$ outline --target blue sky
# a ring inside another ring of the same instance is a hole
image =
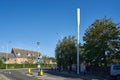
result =
[[[82,37],[84,36],[85,31],[89,26],[91,24],[97,19],[101,19],[105,17],[112,18],[112,20],[116,23],[120,22],[120,4],[119,6],[120,1],[118,0],[0,0],[0,52],[10,52],[12,47],[16,48],[20,48],[24,49],[33,50],[35,51],[38,50],[37,47],[37,42],[40,42],[40,48],[39,50],[43,55],[50,56],[54,57],[54,51],[57,43],[59,39],[63,38],[62,37],[70,35],[77,36],[76,12],[77,8],[80,8],[81,12],[81,16],[80,33],[80,42],[83,43]],[[59,35],[55,34],[58,33]]]

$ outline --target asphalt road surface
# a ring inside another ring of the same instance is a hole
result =
[[[84,75],[80,74],[78,75],[74,72],[69,73],[64,71],[61,71],[61,72],[53,70],[54,71],[47,69],[49,70],[44,70],[45,73],[43,77],[40,78],[45,79],[50,80],[48,79],[53,80],[59,80],[57,79],[62,80],[107,80],[109,79],[105,79],[98,76],[92,75]],[[39,71],[36,69],[31,70],[35,73],[36,73]]]
[[[62,71],[64,72],[52,71],[48,69],[43,69],[44,73],[44,75],[42,76],[38,76],[38,69],[32,69],[31,72],[33,74],[28,74],[27,69],[14,69],[12,70],[0,70],[0,76],[4,76],[2,75],[6,76],[7,79],[3,79],[1,78],[0,80],[105,80],[103,79],[102,78],[91,75],[81,76],[83,75],[78,75],[75,73],[70,73],[66,72]],[[107,78],[106,80],[108,80]]]
[[[9,80],[39,80],[41,79],[37,79],[37,78],[33,76],[27,75],[27,70],[25,69],[18,69],[16,70],[4,70],[0,71],[1,74],[5,75],[8,79]]]

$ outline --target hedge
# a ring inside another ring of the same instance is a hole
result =
[[[9,69],[20,68],[37,68],[37,65],[39,64],[7,64],[7,68]],[[40,64],[41,67],[54,67],[54,65],[48,64]],[[0,64],[0,69],[5,69],[6,68],[6,64]]]

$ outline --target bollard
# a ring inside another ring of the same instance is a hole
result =
[[[31,68],[28,68],[28,74],[32,73],[31,72]]]
[[[40,76],[43,76],[44,74],[44,73],[41,69],[40,71]]]

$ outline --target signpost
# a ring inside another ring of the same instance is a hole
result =
[[[41,58],[39,56],[37,59],[38,67],[37,65],[38,68],[39,73],[40,71],[40,66]]]
[[[40,63],[42,60],[42,56],[38,57],[37,59],[38,67],[37,65],[38,69],[38,75],[41,75],[42,77],[43,73],[43,72],[41,68]]]
[[[40,63],[41,62],[41,58],[39,56],[37,59],[37,63]]]

